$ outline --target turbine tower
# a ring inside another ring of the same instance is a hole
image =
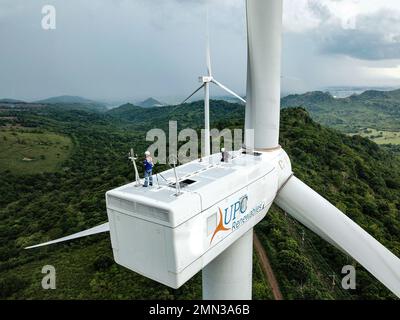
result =
[[[199,91],[204,88],[204,156],[210,156],[210,117],[209,113],[210,101],[210,82],[216,85],[231,95],[235,97],[245,104],[246,102],[242,97],[215,79],[212,74],[212,70],[211,61],[209,29],[208,16],[208,9],[207,12],[207,29],[206,52],[206,56],[207,76],[199,76],[199,82],[202,82],[201,86],[188,96],[181,104],[183,104]]]
[[[107,192],[107,208],[109,223],[60,239],[41,244],[34,247],[60,242],[102,232],[110,231],[114,257],[117,263],[154,280],[177,289],[203,269],[203,299],[252,299],[252,279],[253,227],[265,217],[273,202],[301,223],[325,240],[353,258],[396,295],[400,298],[400,259],[329,202],[293,175],[289,157],[279,145],[282,10],[282,0],[246,0],[248,43],[248,58],[247,99],[245,123],[246,130],[254,130],[254,145],[229,163],[209,164],[197,160],[175,168],[185,176],[177,183],[172,169],[162,173],[167,182],[156,192],[142,188],[135,188],[135,182]],[[208,84],[212,82],[218,84],[212,77],[211,68],[208,62],[209,70],[208,77],[197,91],[205,87],[206,103],[208,98]],[[179,196],[171,188],[173,184],[182,186]],[[248,136],[245,143],[250,147]]]
[[[280,148],[278,143],[279,134],[280,96],[281,61],[281,40],[283,0],[247,0],[246,5],[247,23],[248,59],[246,104],[245,117],[245,144],[249,149],[257,151],[274,151]],[[253,241],[253,229],[250,229],[243,237],[238,240],[219,257],[213,261],[203,269],[203,299],[240,299],[251,299],[252,293],[252,263]],[[252,137],[248,136],[248,132],[253,132]]]

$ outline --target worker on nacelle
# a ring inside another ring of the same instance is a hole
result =
[[[231,157],[229,153],[224,149],[226,148],[221,148],[221,162],[229,162],[229,158]]]
[[[154,164],[153,165],[153,160],[151,156],[149,151],[146,151],[145,154],[145,159],[143,163],[144,164],[144,168],[145,174],[144,172],[145,181],[143,187],[147,187],[148,185],[153,186],[153,182],[152,171]]]

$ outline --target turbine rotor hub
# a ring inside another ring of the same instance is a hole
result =
[[[199,78],[199,82],[202,83],[209,83],[213,81],[213,77],[211,76],[200,76]]]

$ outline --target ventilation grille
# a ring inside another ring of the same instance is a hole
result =
[[[113,198],[115,197],[108,197],[108,204],[116,210],[121,210],[126,211],[132,214],[136,214],[142,216],[148,217],[162,221],[169,222],[169,212],[166,210],[150,206],[135,202],[128,201],[123,199]]]

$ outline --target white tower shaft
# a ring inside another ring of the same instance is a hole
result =
[[[247,23],[248,43],[247,100],[245,124],[245,129],[254,129],[254,148],[259,149],[272,149],[277,148],[279,144],[280,96],[281,60],[281,53],[282,39],[281,41],[283,0],[247,0]],[[249,142],[246,138],[245,142],[250,148]]]
[[[246,135],[245,142],[248,147],[253,147],[257,149],[276,149],[279,145],[280,95],[281,61],[281,46],[282,18],[283,4],[282,0],[247,0],[248,58],[247,99],[245,123],[246,132],[253,130],[254,136]],[[252,264],[253,242],[253,229],[251,229],[203,269],[203,299],[224,299],[228,300],[251,299],[252,291]]]
[[[209,156],[210,154],[210,130],[209,109],[209,105],[210,107],[209,100],[209,82],[205,82],[204,85],[204,95],[205,93],[204,102],[204,107],[205,105],[204,112],[205,121],[204,138],[204,156]]]
[[[240,238],[203,269],[202,273],[203,299],[206,300],[250,300],[252,297],[252,265],[253,243],[253,229],[251,229]]]

